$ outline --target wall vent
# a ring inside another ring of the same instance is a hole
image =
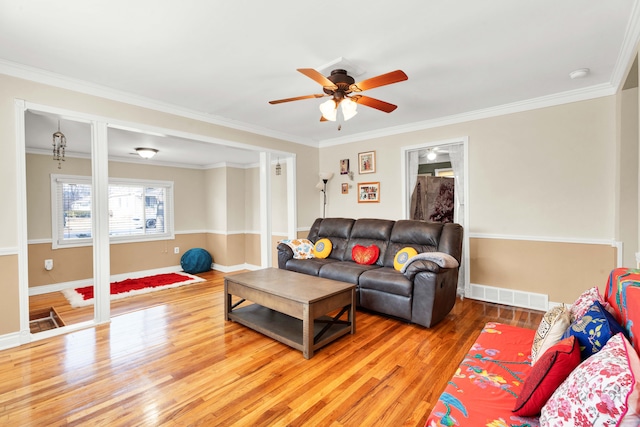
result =
[[[534,310],[547,311],[549,306],[548,296],[549,295],[501,288],[475,284],[470,284],[470,292],[467,296],[472,299],[512,306],[525,308]]]

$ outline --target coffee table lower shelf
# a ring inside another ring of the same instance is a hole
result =
[[[237,322],[280,342],[296,349],[304,352],[303,333],[303,321],[301,320],[257,304],[252,304],[247,306],[235,309],[228,315],[229,319]],[[351,332],[351,324],[332,324],[319,338],[318,335],[332,319],[330,316],[322,316],[314,320],[314,334],[313,351]]]

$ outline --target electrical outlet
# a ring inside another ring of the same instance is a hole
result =
[[[180,252],[180,251],[179,247],[174,247],[174,254],[179,254]]]
[[[45,270],[49,271],[53,269],[53,260],[51,259],[46,259],[44,262],[44,266]]]

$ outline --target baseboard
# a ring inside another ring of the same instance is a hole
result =
[[[471,283],[470,286],[470,293],[464,297],[478,300],[506,305],[525,308],[534,310],[547,311],[549,306],[548,295],[544,294],[515,290],[476,284]]]
[[[16,333],[12,333],[0,336],[0,350],[8,349],[11,348],[16,347],[22,344],[21,341],[19,332],[14,332]]]
[[[241,264],[229,266],[221,265],[213,263],[212,265],[212,269],[226,273],[239,271],[244,270],[258,270],[262,268],[262,267],[250,264]]]

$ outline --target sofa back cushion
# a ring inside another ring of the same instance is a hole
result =
[[[394,258],[398,251],[406,247],[413,247],[418,253],[438,251],[440,239],[444,224],[415,220],[400,220],[395,222],[394,226],[392,230],[389,243],[383,261],[383,266],[393,268],[394,264]]]
[[[382,266],[389,241],[395,222],[391,220],[375,219],[357,219],[353,226],[345,255],[345,260],[351,260],[352,249],[357,245],[368,247],[372,245],[377,246],[380,252],[375,264]]]
[[[347,246],[349,239],[355,220],[344,218],[327,218],[325,219],[317,219],[314,223],[308,235],[308,239],[315,243],[320,239],[325,238],[329,239],[332,244],[332,250],[328,258],[342,261],[346,259],[351,259],[351,249],[346,253]]]

